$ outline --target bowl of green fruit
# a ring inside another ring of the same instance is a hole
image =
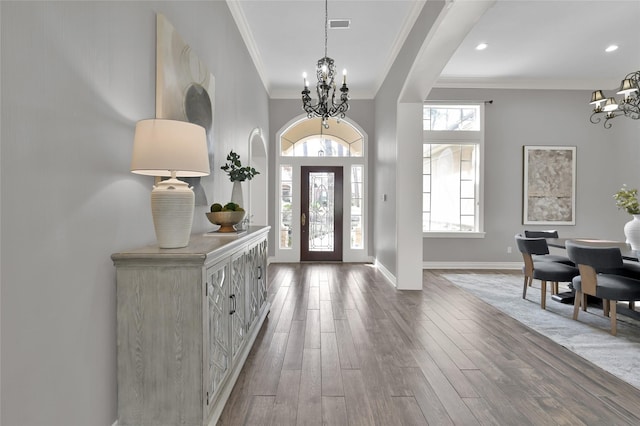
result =
[[[212,223],[220,226],[217,232],[225,233],[226,232],[236,232],[234,226],[242,221],[245,215],[245,210],[236,203],[230,202],[224,205],[217,203],[211,205],[210,212],[206,213],[208,220]]]

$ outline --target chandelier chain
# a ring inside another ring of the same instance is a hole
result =
[[[324,48],[325,46],[324,52],[324,56],[327,57],[328,36],[328,0],[325,0],[325,32],[324,37],[325,35],[324,42]]]
[[[329,128],[328,119],[331,117],[337,117],[338,122],[343,118],[345,118],[346,112],[349,108],[349,90],[346,83],[346,69],[343,74],[342,85],[338,87],[335,81],[335,73],[336,69],[334,60],[328,56],[328,0],[325,0],[325,10],[324,23],[325,35],[324,42],[324,56],[317,61],[316,70],[317,83],[316,86],[316,91],[318,98],[318,103],[313,105],[305,73],[303,74],[304,84],[304,89],[302,93],[303,110],[307,113],[307,118],[322,117],[322,124],[324,128]]]

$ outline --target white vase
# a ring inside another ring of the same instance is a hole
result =
[[[633,215],[633,219],[625,224],[624,229],[624,233],[626,238],[626,242],[631,246],[632,250],[640,250],[640,215]]]
[[[243,196],[243,192],[242,188],[241,181],[234,181],[233,183],[232,190],[231,199],[230,201],[244,208]]]

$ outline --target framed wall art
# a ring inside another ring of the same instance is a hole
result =
[[[523,224],[542,225],[575,225],[576,167],[576,146],[523,146]]]
[[[183,40],[168,20],[163,15],[157,14],[156,97],[156,118],[161,118],[185,121],[200,125],[205,128],[206,132],[211,172],[209,176],[197,178],[181,178],[193,187],[196,205],[209,205],[207,194],[213,194],[213,130],[215,98],[215,79],[206,66]]]

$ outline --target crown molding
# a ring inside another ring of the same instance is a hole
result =
[[[264,66],[258,49],[246,18],[238,0],[226,0],[227,5],[244,42],[253,61],[255,67],[266,91],[269,95],[270,89]]]
[[[451,77],[443,76],[438,79],[434,85],[437,88],[470,88],[493,89],[525,89],[548,90],[584,90],[591,91],[599,89],[610,90],[616,89],[619,85],[619,81],[608,79],[544,79],[546,78],[532,79],[504,78],[500,77]]]
[[[372,88],[370,96],[363,99],[373,99],[384,82],[391,68],[402,48],[410,32],[418,18],[427,0],[423,0],[414,2],[402,26],[397,34],[386,62],[381,68],[381,71],[377,79]]]

